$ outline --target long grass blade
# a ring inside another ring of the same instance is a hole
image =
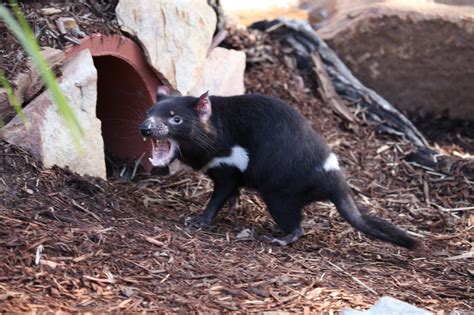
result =
[[[9,82],[6,78],[5,74],[1,68],[0,71],[0,85],[3,86],[6,92],[9,103],[11,104],[24,124],[28,127],[28,123],[26,117],[18,100]],[[3,124],[3,121],[0,121],[0,128]]]

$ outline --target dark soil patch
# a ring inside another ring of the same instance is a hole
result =
[[[474,157],[474,121],[456,120],[451,120],[443,118],[438,118],[428,117],[430,118],[418,119],[414,119],[414,122],[417,127],[430,142],[431,146],[440,147],[448,154],[460,156],[467,155]]]
[[[192,311],[246,311],[283,310],[321,313],[346,307],[367,308],[382,295],[390,295],[433,311],[472,310],[472,266],[463,255],[471,251],[473,215],[466,209],[474,204],[473,185],[460,175],[446,176],[416,168],[401,159],[414,149],[411,145],[390,137],[378,135],[370,126],[347,126],[325,106],[309,87],[315,84],[309,73],[295,71],[293,53],[263,33],[232,34],[226,45],[246,49],[252,62],[248,64],[245,81],[248,90],[278,96],[299,108],[325,137],[339,157],[358,200],[377,214],[416,234],[426,247],[422,251],[410,252],[365,237],[356,232],[341,219],[332,205],[319,202],[307,208],[304,226],[307,235],[291,247],[281,248],[257,241],[237,241],[236,236],[244,227],[267,233],[271,220],[259,198],[249,192],[242,197],[242,210],[233,216],[224,210],[211,230],[197,230],[184,226],[185,217],[204,209],[212,184],[201,174],[189,174],[179,177],[145,177],[134,183],[115,180],[109,182],[77,175],[57,168],[45,169],[25,152],[0,141],[0,255],[2,262],[0,273],[0,312],[45,311]],[[38,265],[34,259],[41,256]]]

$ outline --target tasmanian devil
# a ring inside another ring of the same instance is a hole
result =
[[[303,208],[311,202],[330,200],[345,220],[358,230],[376,238],[411,249],[418,243],[401,230],[388,222],[360,211],[353,198],[349,187],[340,169],[337,157],[305,118],[296,110],[277,98],[256,94],[227,97],[209,96],[207,92],[197,98],[171,95],[167,87],[158,87],[157,102],[152,106],[140,128],[142,135],[152,139],[153,147],[150,160],[154,166],[165,167],[176,158],[195,169],[204,171],[214,181],[214,190],[205,211],[191,220],[192,224],[199,227],[209,227],[226,201],[234,201],[239,197],[239,188],[246,187],[256,190],[261,196],[278,227],[287,234],[283,238],[268,237],[272,242],[283,245],[294,242],[304,234],[301,224]]]

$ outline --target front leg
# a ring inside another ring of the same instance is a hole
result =
[[[211,226],[215,218],[226,202],[230,198],[238,194],[238,185],[240,174],[236,169],[224,166],[209,170],[208,174],[214,182],[214,190],[208,203],[203,213],[187,219],[185,223],[195,226],[199,228],[203,228]]]

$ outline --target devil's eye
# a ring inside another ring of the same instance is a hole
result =
[[[182,118],[179,116],[174,116],[170,118],[170,122],[173,124],[181,124],[182,122]]]

